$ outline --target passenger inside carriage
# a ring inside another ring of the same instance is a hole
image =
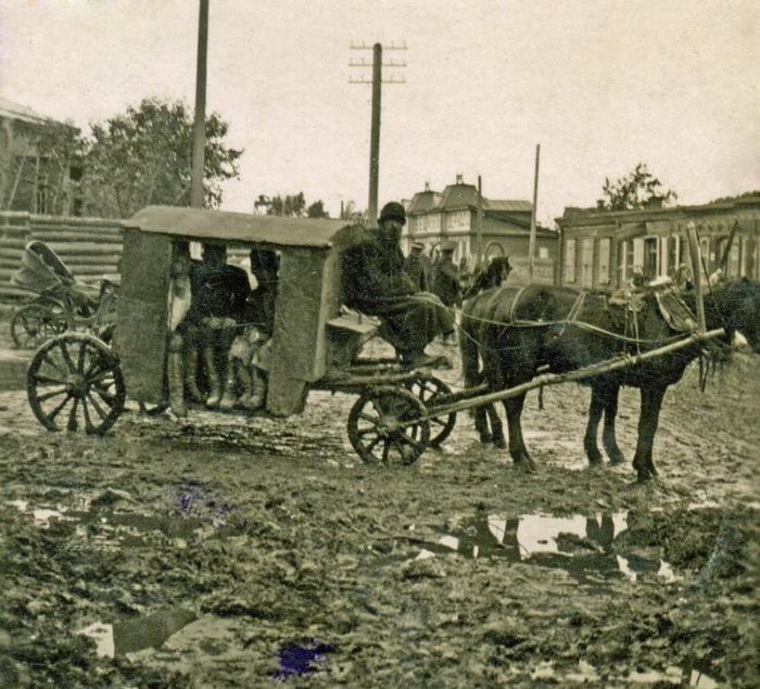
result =
[[[238,331],[230,349],[227,378],[220,408],[229,409],[236,406],[256,411],[265,405],[266,399],[270,344],[274,329],[275,310],[278,282],[279,259],[274,249],[254,248],[250,253],[250,268],[255,280],[255,286],[246,300],[241,323],[244,329]]]

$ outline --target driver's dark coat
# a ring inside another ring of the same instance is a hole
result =
[[[214,266],[194,261],[191,265],[190,275],[192,300],[190,309],[185,320],[192,323],[197,323],[205,317],[230,318],[240,322],[244,315],[246,300],[250,292],[250,287],[246,273],[242,268],[230,265]]]

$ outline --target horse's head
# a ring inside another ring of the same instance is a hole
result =
[[[760,353],[760,282],[744,279],[728,283],[723,287],[715,290],[716,304],[720,312],[720,317],[725,323],[728,329],[736,331],[746,338],[750,346],[756,353]]]
[[[507,278],[512,269],[508,256],[504,257],[500,256],[491,259],[487,267],[479,272],[474,279],[472,286],[466,291],[465,298],[471,297],[481,292],[491,288],[500,286]]]

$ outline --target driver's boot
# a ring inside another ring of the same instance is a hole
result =
[[[221,395],[221,382],[216,367],[216,362],[215,353],[213,347],[209,346],[204,348],[203,353],[203,359],[205,367],[207,380],[209,388],[209,394],[206,400],[206,406],[211,408],[219,406]]]
[[[188,411],[184,396],[183,367],[182,353],[179,351],[170,351],[168,355],[167,366],[167,377],[170,407],[175,416],[179,418],[184,418],[188,416]]]
[[[188,395],[191,400],[199,403],[204,401],[204,397],[198,386],[197,377],[199,354],[197,346],[191,344],[186,347],[185,358],[185,388]]]

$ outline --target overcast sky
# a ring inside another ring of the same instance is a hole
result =
[[[760,2],[754,0],[353,0],[210,0],[208,106],[231,124],[229,144],[245,149],[240,180],[227,185],[224,208],[249,212],[257,195],[304,191],[309,202],[321,198],[335,215],[342,199],[366,208],[369,162],[370,86],[347,83],[362,71],[348,68],[349,59],[371,59],[371,52],[350,51],[350,42],[407,43],[408,51],[385,54],[387,59],[406,60],[405,85],[384,86],[380,170],[380,202],[410,196],[428,181],[438,191],[460,174],[473,184],[482,174],[484,194],[492,198],[532,198],[535,144],[540,143],[539,217],[544,223],[561,214],[565,205],[594,206],[605,176],[619,177],[642,161],[688,205],[760,187]],[[149,95],[194,102],[198,4],[197,0],[1,0],[0,5],[0,93],[39,112],[83,126],[104,119]]]

